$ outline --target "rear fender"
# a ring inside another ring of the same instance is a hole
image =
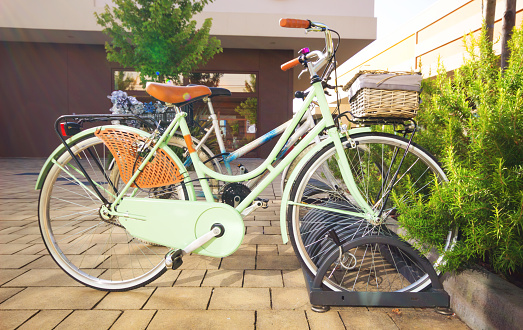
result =
[[[35,190],[38,190],[42,188],[44,180],[53,164],[53,160],[57,160],[63,153],[67,151],[66,147],[61,143],[51,154],[43,165],[36,183]],[[93,127],[95,128],[86,129],[66,140],[67,145],[71,146],[80,141],[88,137],[89,135],[94,133],[98,127]]]
[[[66,141],[69,147],[76,143],[92,136],[98,129],[115,128],[126,131],[135,133],[147,138],[150,134],[141,130],[127,126],[119,125],[106,125],[104,126],[100,126],[87,129],[73,136]],[[36,183],[35,189],[38,190],[42,188],[45,179],[49,171],[53,165],[53,161],[59,159],[67,150],[63,144],[60,144],[52,153],[43,165]],[[174,161],[180,170],[180,173],[184,175],[184,179],[189,197],[190,200],[196,200],[196,195],[188,173],[184,166],[182,161],[178,157],[170,148],[167,147],[163,149]]]

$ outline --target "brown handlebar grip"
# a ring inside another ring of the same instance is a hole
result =
[[[281,27],[292,28],[309,28],[311,24],[312,23],[308,20],[296,19],[285,18],[281,18],[279,22]]]
[[[281,65],[281,69],[284,71],[286,71],[300,64],[299,59],[299,57],[298,57]]]

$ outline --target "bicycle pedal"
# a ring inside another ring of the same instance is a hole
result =
[[[260,201],[262,203],[261,208],[266,209],[268,208],[268,205],[269,199],[267,199],[255,198],[255,201]]]
[[[240,171],[240,174],[245,174],[249,172],[246,167],[242,164],[241,163],[237,165]]]
[[[170,269],[175,270],[180,267],[183,263],[182,257],[183,255],[183,250],[179,249],[178,249],[167,258],[166,259],[166,266],[172,268]]]

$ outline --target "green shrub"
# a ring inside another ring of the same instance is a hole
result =
[[[441,66],[435,78],[423,80],[422,107],[417,118],[421,131],[416,134],[416,141],[436,156],[442,163],[449,179],[449,184],[435,185],[429,201],[421,201],[421,196],[413,196],[419,203],[399,206],[400,221],[409,233],[409,237],[442,251],[443,246],[436,245],[452,226],[460,226],[460,239],[454,249],[446,254],[447,263],[442,270],[455,270],[477,261],[488,262],[496,272],[509,273],[523,268],[523,29],[515,29],[510,43],[511,55],[509,65],[504,72],[500,71],[498,60],[483,33],[478,40],[469,35],[465,41],[469,56],[462,67],[454,71],[451,78]]]

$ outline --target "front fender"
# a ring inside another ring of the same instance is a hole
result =
[[[142,130],[127,126],[119,125],[107,125],[103,126],[100,126],[87,129],[73,136],[66,141],[68,146],[72,146],[76,143],[91,136],[99,129],[114,128],[138,134],[144,137],[150,136],[150,134]],[[60,144],[47,159],[42,168],[38,177],[35,188],[37,190],[41,189],[44,181],[49,171],[53,165],[53,160],[58,160],[67,150],[63,144]],[[164,150],[174,161],[179,168],[181,173],[184,175],[184,179],[189,197],[190,200],[196,200],[196,195],[191,181],[189,175],[182,162],[174,152],[169,148],[165,146]]]
[[[280,225],[283,244],[286,244],[288,241],[288,234],[286,221],[287,205],[290,198],[290,192],[294,184],[297,177],[302,169],[311,158],[318,152],[328,144],[332,142],[332,138],[328,137],[312,148],[299,162],[295,167],[292,172],[285,186],[284,191],[282,195],[281,201],[280,216]]]

